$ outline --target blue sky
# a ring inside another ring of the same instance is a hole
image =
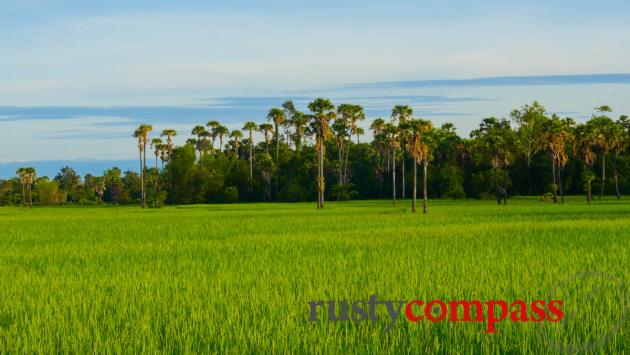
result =
[[[0,121],[5,136],[0,151],[0,163],[84,159],[122,160],[134,158],[134,144],[126,134],[140,120],[175,128],[186,134],[191,124],[219,118],[236,128],[245,120],[264,121],[267,106],[277,105],[286,97],[305,102],[313,96],[326,95],[338,100],[354,100],[367,106],[372,116],[386,114],[387,107],[400,102],[411,103],[419,114],[435,120],[452,120],[464,134],[484,116],[507,116],[510,108],[538,99],[551,110],[586,119],[596,105],[606,103],[616,108],[615,114],[628,113],[629,78],[612,75],[599,80],[578,76],[570,83],[550,79],[532,83],[510,77],[630,73],[630,4],[626,1],[385,1],[227,1],[86,1],[0,0]],[[509,76],[498,83],[457,80]]]

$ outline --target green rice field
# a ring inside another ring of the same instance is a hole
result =
[[[326,204],[325,210],[317,211],[314,203],[209,205],[185,206],[143,210],[138,207],[102,207],[0,208],[0,353],[57,353],[61,352],[204,353],[494,353],[630,352],[630,320],[626,319],[630,281],[630,201],[608,199],[587,205],[581,197],[571,197],[562,205],[545,204],[535,199],[511,199],[505,207],[490,201],[430,201],[429,214],[411,214],[410,202],[366,201]],[[532,300],[555,298],[563,299],[565,317],[560,323],[498,321],[496,334],[486,334],[484,322],[409,322],[402,314],[388,333],[388,308],[377,309],[382,321],[329,321],[325,310],[320,313],[320,322],[309,322],[309,300],[367,300],[372,294],[383,300]]]

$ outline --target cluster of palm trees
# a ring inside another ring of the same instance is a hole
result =
[[[22,167],[15,172],[19,179],[20,184],[22,188],[22,203],[25,207],[27,204],[27,200],[26,196],[28,191],[28,204],[31,208],[33,204],[32,193],[32,188],[37,178],[36,170],[32,167]]]
[[[382,175],[391,173],[392,203],[396,204],[397,169],[400,168],[401,197],[405,199],[406,153],[413,162],[412,212],[416,212],[417,178],[417,166],[422,165],[423,213],[428,211],[428,170],[438,144],[451,139],[459,154],[487,162],[494,174],[494,190],[498,204],[507,203],[509,169],[519,155],[526,161],[529,181],[532,158],[545,151],[551,157],[551,191],[554,201],[564,202],[563,183],[563,171],[570,159],[579,159],[584,165],[587,200],[592,201],[593,166],[599,155],[602,163],[600,199],[603,194],[606,175],[606,160],[612,154],[613,170],[616,194],[620,197],[616,157],[627,149],[630,124],[626,115],[615,121],[605,115],[613,110],[607,106],[601,106],[587,123],[578,124],[570,118],[561,118],[554,114],[549,116],[541,105],[536,102],[513,111],[510,119],[485,118],[470,135],[470,139],[458,138],[453,125],[449,123],[436,127],[428,120],[413,117],[413,109],[406,105],[393,106],[389,119],[377,118],[370,123],[373,138],[372,145],[378,153],[378,170]],[[238,160],[240,147],[246,144],[249,163],[249,179],[253,180],[254,133],[259,132],[264,139],[264,153],[270,160],[269,147],[275,141],[275,166],[262,169],[263,178],[269,185],[275,170],[275,193],[278,194],[280,142],[283,141],[298,154],[306,137],[313,137],[315,142],[317,174],[316,183],[318,209],[324,208],[324,199],[326,188],[324,169],[326,142],[332,141],[338,150],[338,187],[340,195],[349,182],[349,154],[354,136],[358,144],[364,131],[360,124],[366,117],[363,107],[353,104],[342,104],[336,107],[329,99],[317,98],[307,105],[308,113],[297,110],[292,101],[285,101],[280,108],[269,109],[266,123],[245,122],[241,130],[230,130],[217,121],[210,121],[204,126],[195,126],[187,143],[193,146],[198,153],[200,163],[205,156],[213,157],[232,149]],[[158,172],[158,160],[169,162],[173,153],[175,130],[165,128],[160,136],[150,139],[151,125],[141,124],[134,134],[138,141],[142,191],[142,206],[146,208],[146,190],[144,183],[147,172],[146,153],[148,144],[155,154],[155,167]],[[511,122],[516,124],[515,130],[511,126]],[[172,176],[170,179],[171,191],[172,196]]]

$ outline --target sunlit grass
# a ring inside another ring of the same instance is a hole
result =
[[[562,205],[544,204],[533,199],[513,199],[504,207],[490,201],[431,201],[428,215],[411,214],[410,201],[400,201],[395,209],[388,201],[328,203],[323,211],[317,211],[314,204],[254,204],[170,207],[157,210],[142,210],[136,207],[70,208],[0,208],[0,352],[88,352],[98,350],[152,352],[327,352],[331,353],[434,352],[516,352],[549,353],[586,346],[603,353],[630,351],[630,323],[612,329],[623,312],[630,274],[630,203],[608,199],[588,205],[575,196]],[[308,300],[364,300],[374,293],[381,299],[480,299],[531,300],[550,297],[552,293],[563,299],[572,319],[556,325],[498,322],[496,334],[484,334],[482,323],[412,323],[400,318],[389,334],[385,332],[388,322],[383,308],[383,322],[308,322]],[[597,276],[603,273],[612,276],[617,283]]]

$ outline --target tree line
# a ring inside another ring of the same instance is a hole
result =
[[[413,109],[405,105],[393,106],[390,117],[374,119],[368,127],[364,110],[360,105],[350,104],[335,105],[328,99],[318,98],[309,103],[305,112],[298,110],[290,100],[269,111],[265,123],[247,122],[239,129],[232,130],[215,120],[193,127],[185,144],[177,147],[172,139],[179,133],[173,129],[154,130],[151,125],[142,124],[132,133],[137,142],[138,171],[122,171],[115,167],[107,170],[100,176],[87,175],[82,178],[70,167],[65,167],[52,179],[37,176],[34,168],[20,168],[13,179],[0,180],[0,204],[40,205],[70,203],[87,204],[138,204],[144,207],[159,207],[165,204],[219,203],[273,201],[317,201],[317,208],[323,208],[326,200],[337,200],[391,198],[393,206],[401,199],[411,198],[412,211],[416,212],[417,196],[421,195],[423,212],[427,211],[429,198],[462,198],[495,199],[499,205],[507,203],[509,195],[537,195],[544,202],[563,203],[565,194],[584,194],[587,202],[611,193],[618,198],[630,190],[630,161],[628,157],[630,121],[626,115],[611,119],[612,108],[604,105],[596,108],[588,121],[579,124],[571,118],[550,114],[537,102],[514,109],[508,118],[487,117],[466,137],[460,137],[451,122],[436,126],[430,120],[414,117]],[[370,129],[372,138],[371,142],[360,142],[365,133],[364,127]],[[255,133],[262,138],[256,143]]]

